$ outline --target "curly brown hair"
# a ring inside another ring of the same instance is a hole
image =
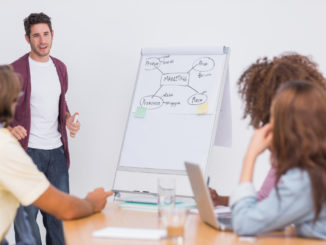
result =
[[[31,26],[35,24],[44,23],[48,25],[51,33],[52,33],[52,29],[51,18],[45,14],[41,12],[42,13],[33,13],[29,15],[29,16],[24,19],[24,23],[25,31],[26,35],[30,38],[31,28]]]
[[[246,70],[241,76],[238,82],[240,96],[245,102],[245,109],[243,119],[250,115],[250,125],[256,128],[264,125],[269,122],[270,116],[270,108],[272,100],[276,92],[280,85],[285,83],[288,81],[301,80],[317,84],[326,89],[326,81],[321,72],[319,72],[317,64],[307,57],[294,53],[289,53],[274,58],[270,60],[266,57],[259,59]]]
[[[326,110],[326,90],[317,85],[310,82],[292,81],[294,82],[288,82],[282,85],[276,95],[272,103],[273,130],[272,151],[273,157],[277,160],[276,171],[276,184],[280,179],[289,169],[296,168],[306,171],[309,175],[311,184],[312,196],[314,201],[315,213],[314,221],[317,220],[324,204],[326,204]]]

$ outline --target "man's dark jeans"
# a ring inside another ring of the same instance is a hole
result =
[[[69,193],[69,178],[66,158],[65,158],[63,146],[52,150],[42,150],[38,149],[28,148],[27,152],[37,166],[40,171],[43,172],[52,185],[58,189],[64,192]],[[43,218],[43,223],[45,227],[46,231],[46,245],[61,245],[65,244],[64,239],[63,231],[62,222],[51,215],[41,211]],[[24,208],[28,216],[28,218],[37,245],[41,245],[41,238],[39,228],[36,219],[39,209],[33,205],[31,205]],[[14,225],[16,242],[23,240],[22,238],[23,234],[20,234],[16,226],[18,221],[16,217]]]
[[[15,245],[35,245],[36,243],[35,239],[33,235],[27,215],[23,207],[24,206],[19,206],[16,216],[16,229],[21,235],[22,239]],[[0,245],[9,245],[9,244],[5,238],[4,240],[0,242]]]

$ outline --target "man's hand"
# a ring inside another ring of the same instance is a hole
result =
[[[19,125],[13,128],[11,127],[8,127],[8,129],[14,137],[18,140],[24,139],[27,135],[27,132],[25,128]]]
[[[85,199],[90,203],[92,207],[94,212],[99,212],[105,207],[106,203],[106,199],[114,193],[115,192],[109,191],[105,192],[103,188],[97,188],[92,192],[88,193]]]
[[[107,197],[114,193],[111,191],[105,192],[103,188],[98,188],[89,194],[83,199],[70,195],[58,190],[54,186],[50,185],[46,191],[41,194],[41,195],[33,204],[38,207],[44,211],[53,215],[58,219],[69,220],[88,216],[100,211],[105,207]]]
[[[67,127],[70,132],[70,136],[73,138],[75,137],[77,133],[80,129],[80,123],[78,119],[76,122],[74,122],[75,118],[78,114],[79,113],[75,113],[74,115],[69,117],[66,119],[66,123]]]
[[[222,206],[228,206],[229,198],[228,196],[222,196],[218,195],[218,194],[215,189],[209,188],[210,195],[214,205],[215,206],[221,205]]]

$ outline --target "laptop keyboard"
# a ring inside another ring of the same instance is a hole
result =
[[[218,222],[224,224],[226,226],[231,226],[232,224],[232,214],[231,212],[229,213],[221,213],[217,215]]]
[[[221,213],[217,215],[217,218],[228,218],[228,219],[232,218],[232,213],[230,212],[226,213]]]

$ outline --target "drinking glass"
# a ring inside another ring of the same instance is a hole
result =
[[[167,206],[162,208],[162,220],[165,227],[167,231],[167,238],[172,240],[183,243],[182,242],[184,238],[184,234],[188,211],[185,207],[179,207]]]
[[[159,179],[158,177],[157,185],[158,191],[157,189],[158,197],[158,216],[161,217],[162,215],[162,208],[171,206],[174,207],[175,205],[175,178],[161,177]]]

